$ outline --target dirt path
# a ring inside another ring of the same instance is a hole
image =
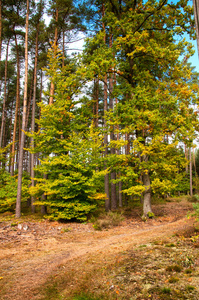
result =
[[[187,231],[193,230],[193,219],[186,219],[186,213],[191,207],[190,203],[184,202],[178,203],[168,203],[155,208],[158,218],[154,220],[150,220],[146,223],[143,223],[136,212],[123,222],[121,226],[104,231],[94,231],[92,224],[67,224],[51,223],[46,221],[38,223],[34,222],[30,222],[15,224],[8,222],[1,222],[0,227],[0,291],[2,291],[2,295],[0,299],[4,300],[15,299],[13,300],[39,299],[38,295],[34,295],[34,292],[37,287],[44,285],[47,279],[62,266],[66,269],[72,265],[74,267],[93,254],[99,255],[99,259],[105,255],[110,255],[122,252],[141,244],[145,244],[153,240],[178,233],[182,235]]]

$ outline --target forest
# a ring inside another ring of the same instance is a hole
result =
[[[82,1],[64,0],[0,0],[0,199],[0,214],[9,211],[16,213],[16,218],[20,218],[24,207],[29,207],[32,213],[39,211],[51,220],[66,221],[86,221],[98,208],[113,212],[138,200],[143,206],[143,218],[150,218],[154,216],[151,205],[154,197],[165,198],[169,195],[173,196],[198,194],[199,190],[199,153],[197,141],[199,128],[198,114],[199,94],[198,74],[188,60],[194,54],[194,48],[190,41],[196,39],[193,4],[186,0],[146,0],[86,0]]]

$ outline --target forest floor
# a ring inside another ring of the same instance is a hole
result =
[[[156,204],[153,208],[156,217],[143,222],[141,218],[141,208],[131,209],[118,226],[96,232],[92,223],[81,224],[77,223],[64,223],[52,222],[42,219],[37,220],[27,216],[17,220],[10,216],[0,215],[0,300],[71,299],[75,300],[114,299],[155,299],[184,299],[195,300],[199,299],[199,233],[196,229],[196,223],[193,217],[187,218],[187,214],[192,208],[192,203],[188,202],[186,197],[180,200],[171,200],[162,204]]]

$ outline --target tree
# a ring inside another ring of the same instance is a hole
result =
[[[103,42],[103,36],[102,32],[87,43],[88,50],[95,45],[99,45],[89,58],[91,68],[100,78],[112,70],[117,76],[117,84],[112,94],[120,100],[115,111],[115,120],[111,121],[111,113],[108,121],[111,128],[117,121],[120,128],[120,135],[128,134],[130,141],[130,152],[128,158],[124,156],[122,161],[126,161],[125,167],[129,172],[125,171],[123,166],[120,171],[125,172],[123,177],[124,183],[128,183],[127,187],[123,192],[132,195],[139,195],[144,192],[144,216],[151,212],[151,192],[156,190],[158,185],[166,188],[166,183],[159,175],[153,177],[158,170],[154,165],[156,156],[162,165],[161,172],[165,173],[164,169],[168,163],[167,157],[172,157],[176,152],[177,141],[187,138],[187,142],[192,141],[194,129],[198,127],[196,118],[192,109],[188,109],[187,116],[184,111],[184,107],[196,101],[196,89],[187,83],[182,90],[183,83],[181,77],[186,83],[191,75],[189,67],[179,61],[179,55],[185,55],[185,62],[191,53],[191,47],[183,41],[177,43],[174,33],[181,35],[186,31],[193,35],[193,20],[191,16],[191,7],[187,6],[185,2],[175,4],[167,4],[167,1],[139,3],[131,1],[117,2],[107,1],[106,6],[106,13],[103,20],[106,25],[113,33],[113,43],[111,51]],[[114,167],[115,154],[109,155],[109,167]],[[122,139],[116,143],[111,141],[111,146],[115,145],[122,146]],[[170,140],[165,144],[165,135],[170,135]],[[176,121],[175,125],[170,116]],[[182,158],[181,164],[185,163]],[[122,159],[118,157],[118,162]],[[177,170],[177,166],[173,169]]]
[[[43,157],[41,160],[41,166],[37,167],[40,174],[47,174],[47,178],[37,177],[37,186],[31,188],[31,192],[38,200],[34,203],[37,205],[47,205],[50,209],[50,213],[49,218],[57,220],[66,219],[86,220],[88,214],[96,208],[97,204],[105,195],[97,191],[95,183],[104,173],[97,170],[99,158],[100,147],[102,140],[96,128],[92,122],[87,126],[87,119],[81,117],[79,113],[77,114],[74,105],[75,102],[73,97],[74,93],[78,95],[77,88],[83,85],[82,73],[76,73],[75,75],[73,71],[74,67],[72,63],[60,68],[62,57],[61,52],[56,49],[52,49],[50,58],[51,66],[49,73],[53,82],[56,87],[54,96],[56,100],[50,105],[41,104],[40,133],[34,134],[35,142],[35,152],[42,151]],[[39,200],[44,192],[48,198]]]
[[[21,215],[21,199],[22,183],[23,163],[23,150],[25,142],[25,127],[26,123],[27,103],[27,96],[28,76],[28,35],[29,15],[29,0],[27,0],[27,5],[26,22],[26,26],[25,45],[25,74],[24,93],[23,111],[22,128],[21,141],[20,145],[19,156],[18,177],[17,200],[16,198],[16,218],[19,218]]]
[[[34,72],[34,82],[33,91],[32,110],[31,129],[32,132],[36,131],[35,130],[35,119],[36,103],[36,99],[37,79],[37,75],[38,55],[38,51],[39,37],[39,33],[40,23],[42,15],[43,7],[43,1],[41,0],[39,4],[38,5],[38,12],[35,17],[36,25],[36,32],[35,49],[35,53]],[[31,153],[31,183],[33,188],[35,184],[34,179],[35,176],[34,167],[35,166],[34,159],[35,158],[34,153]],[[31,197],[31,204],[32,212],[35,212],[34,199],[34,197]],[[31,147],[34,148],[34,140],[35,139],[31,138]]]

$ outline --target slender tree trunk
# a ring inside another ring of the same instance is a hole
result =
[[[26,115],[25,128],[26,132],[28,129],[29,117],[31,109],[31,107],[33,96],[34,80],[34,71],[33,71],[31,83],[29,91],[29,95],[27,97],[27,111]]]
[[[43,82],[42,69],[41,71],[41,75],[40,90],[40,102],[42,102],[42,94],[43,86]],[[42,205],[41,208],[41,212],[42,214],[46,214],[47,212],[47,207],[44,205]],[[48,198],[47,197],[44,193],[42,196],[42,200],[44,201]],[[44,179],[47,179],[47,175],[45,173],[43,176]],[[41,110],[39,113],[39,119],[41,115]]]
[[[190,161],[189,165],[190,177],[190,196],[193,196],[193,191],[192,176],[192,156],[191,149],[190,147],[189,154],[189,161]]]
[[[185,157],[187,160],[188,162],[188,151],[186,145],[185,146]],[[186,169],[185,170],[188,175],[188,164],[186,164]]]
[[[17,191],[16,210],[16,218],[19,218],[21,215],[21,199],[22,183],[23,163],[23,150],[25,142],[25,131],[27,107],[27,97],[28,77],[28,35],[29,15],[29,0],[27,0],[27,4],[26,23],[25,44],[25,76],[24,93],[23,112],[22,127],[21,140],[19,152],[19,158],[18,177],[18,187]]]
[[[0,147],[2,147],[3,137],[4,128],[5,124],[5,111],[6,107],[7,91],[7,70],[8,60],[8,56],[9,44],[10,40],[9,38],[7,45],[6,54],[5,67],[5,71],[4,88],[4,95],[3,104],[2,119],[1,123],[0,140]]]
[[[58,24],[57,26],[58,20],[58,7],[56,7],[55,19],[56,25],[55,29],[54,44],[54,48],[57,44],[58,38]],[[54,83],[51,80],[50,91],[50,95],[49,104],[53,104],[54,95],[54,91],[55,87]]]
[[[109,182],[109,174],[108,171],[104,178],[105,192],[106,196],[105,205],[105,210],[108,211],[109,211],[111,207],[110,202]],[[104,82],[104,127],[105,131],[107,128],[106,115],[107,110],[108,112],[107,94],[107,75],[105,75]],[[108,155],[108,135],[109,134],[105,133],[104,138],[104,147],[105,145],[104,156],[106,158]],[[105,159],[104,166],[104,169],[107,170],[107,164]]]
[[[12,101],[11,111],[10,120],[10,126],[9,124],[10,130],[10,139],[9,139],[11,142],[12,138],[12,128],[11,130],[12,126],[13,114],[14,98]],[[11,156],[10,156],[9,163],[9,173],[11,173]],[[10,154],[12,153],[12,144],[10,147]]]
[[[119,207],[123,207],[122,194],[122,181],[120,180],[118,184],[118,201]],[[117,125],[117,140],[119,143],[119,125]],[[114,83],[116,86],[116,72],[114,75]],[[117,155],[120,155],[120,150],[118,147],[117,151]],[[119,178],[121,178],[121,172],[120,170],[118,174]],[[117,98],[115,101],[116,107],[118,103],[118,102]]]
[[[108,110],[108,105],[107,98],[108,93],[107,92],[108,88],[108,84],[107,75],[105,75],[104,80],[104,128],[106,131],[107,127],[106,117],[106,113]],[[109,188],[109,173],[107,173],[104,178],[104,184],[106,197],[105,202],[105,210],[108,211],[111,209],[110,201]],[[105,131],[104,138],[104,147],[105,145],[104,156],[106,158],[108,155],[108,136],[106,132]],[[102,26],[105,34],[104,35],[104,43],[106,43],[106,36],[105,25],[103,22]],[[102,8],[102,15],[104,18],[105,12],[105,8],[103,3]],[[104,166],[104,169],[107,170],[107,164],[105,159]]]
[[[116,184],[112,181],[116,179],[116,172],[112,171],[114,172],[111,172],[111,209],[113,210],[117,209],[117,199],[116,188]],[[113,75],[111,74],[109,74],[109,107],[112,112],[114,108],[113,91]],[[114,124],[110,133],[110,141],[116,140],[115,139],[114,128]],[[109,47],[112,48],[112,38],[113,38],[112,34],[110,34],[109,41]],[[115,154],[115,148],[113,147],[111,147],[110,151],[112,156],[113,155]]]
[[[20,68],[19,53],[17,39],[16,32],[15,35],[15,43],[16,47],[17,63],[17,78],[16,95],[16,99],[15,116],[13,132],[12,146],[11,161],[11,176],[15,175],[14,174],[14,170],[15,156],[15,144],[16,140],[17,124],[18,115],[20,104]]]
[[[33,94],[32,111],[32,115],[31,130],[32,134],[35,130],[35,118],[36,100],[36,96],[37,78],[37,69],[38,51],[38,41],[39,27],[39,23],[37,26],[36,40],[35,55],[34,74],[34,83]],[[34,153],[31,153],[31,184],[33,188],[35,185],[34,176],[35,178],[34,167],[34,157],[35,159]],[[33,213],[35,213],[35,209],[34,202],[35,200],[33,196],[31,196],[31,209]],[[31,148],[34,149],[34,140],[32,136],[31,139]]]
[[[96,127],[98,127],[99,123],[98,125],[99,121],[99,78],[97,78],[96,81]]]
[[[63,36],[62,45],[63,43],[62,50],[62,69],[64,67],[65,53],[65,33],[63,30]]]
[[[98,126],[99,112],[99,79],[97,78],[95,78],[94,81],[93,98],[93,117],[94,125],[97,129]]]

